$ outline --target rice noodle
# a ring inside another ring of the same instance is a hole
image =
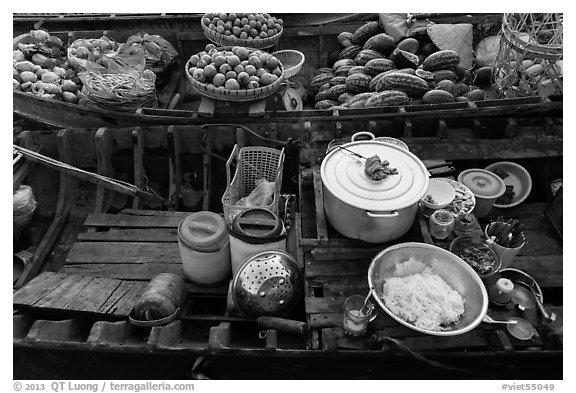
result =
[[[397,316],[419,328],[435,331],[447,330],[446,325],[457,322],[464,312],[464,298],[429,267],[418,261],[411,259],[406,262],[396,264],[396,277],[388,278],[383,285],[383,299],[389,310]]]

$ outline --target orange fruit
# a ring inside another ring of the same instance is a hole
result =
[[[243,67],[241,64],[239,64],[237,65],[232,69],[238,74],[240,74],[240,73],[245,71],[244,65]]]
[[[250,81],[247,86],[247,89],[255,89],[259,87],[260,87],[259,83],[255,81]]]
[[[246,48],[242,47],[239,47],[236,53],[236,54],[241,61],[248,60],[249,56],[249,52]]]
[[[202,68],[203,69],[208,63],[206,61],[202,60],[201,60],[197,63],[196,67],[198,68]]]
[[[264,68],[259,68],[258,70],[257,68],[256,76],[260,77],[260,79],[265,72],[266,74],[266,69]]]
[[[255,28],[251,28],[249,33],[250,37],[254,37],[253,38],[258,36],[258,32]]]
[[[260,78],[260,83],[263,87],[264,86],[271,84],[273,82],[272,75],[272,74],[266,72],[262,74],[262,75]]]
[[[268,59],[272,56],[268,53],[265,52],[259,55],[259,57],[260,61],[262,65],[266,65],[268,60]]]
[[[239,36],[240,39],[247,39],[248,37],[247,33],[244,31],[242,31]]]
[[[266,32],[262,31],[261,33],[260,31],[259,38],[265,39],[263,38],[268,38],[268,34]]]
[[[223,34],[225,30],[224,26],[218,25],[216,29],[217,32],[221,34]]]
[[[271,55],[266,64],[267,67],[272,70],[277,67],[278,67],[279,63],[278,59],[276,57],[272,56]]]
[[[195,69],[192,76],[193,76],[193,78],[201,82],[205,82],[206,80],[206,78],[202,69],[197,69],[199,68]]]
[[[244,17],[241,20],[241,25],[244,26],[249,24],[249,22],[248,18]]]
[[[219,72],[225,75],[227,72],[232,70],[232,68],[229,64],[225,63],[219,67]]]
[[[237,74],[237,79],[243,87],[247,86],[250,81],[250,76],[245,72],[241,72]]]
[[[237,73],[233,71],[229,71],[225,74],[226,80],[231,79],[236,79],[237,77]]]
[[[193,66],[196,66],[200,58],[198,55],[194,55],[189,59],[189,63]]]
[[[211,79],[217,74],[217,70],[215,66],[212,64],[208,64],[208,65],[204,67],[204,75],[205,75],[207,79]]]
[[[272,74],[278,76],[279,78],[282,74],[281,68],[277,67],[276,68],[272,70]]]
[[[253,65],[249,64],[245,66],[245,72],[249,75],[251,76],[256,75],[257,71],[256,67]]]
[[[234,66],[240,65],[241,62],[238,56],[236,55],[232,55],[227,58],[227,63],[232,67],[236,67]]]
[[[207,44],[205,48],[205,51],[208,52],[213,49],[216,49],[216,46],[213,44]]]
[[[226,80],[226,79],[225,75],[221,73],[217,73],[214,77],[212,81],[213,84],[218,87],[218,86],[222,86],[225,84]]]
[[[232,90],[236,90],[240,89],[240,85],[238,81],[235,79],[228,79],[225,83],[225,88],[228,89]]]
[[[212,59],[210,55],[206,54],[202,55],[200,59],[204,61],[208,64],[213,61],[212,60]]]
[[[215,67],[219,68],[220,67],[224,64],[226,64],[227,60],[223,55],[217,55],[214,59],[214,63]]]
[[[255,55],[252,55],[248,60],[249,64],[254,66],[257,69],[262,67],[262,64],[259,57]]]

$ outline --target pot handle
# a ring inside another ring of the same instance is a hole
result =
[[[370,137],[370,140],[374,140],[375,139],[375,135],[373,133],[366,131],[359,131],[361,132],[357,132],[351,136],[351,142],[355,142],[357,136],[366,136]]]
[[[371,218],[394,218],[399,216],[399,215],[398,211],[392,211],[388,213],[374,213],[370,211],[365,211],[364,214],[364,216]]]

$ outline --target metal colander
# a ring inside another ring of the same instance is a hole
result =
[[[240,266],[233,279],[231,287],[232,300],[236,309],[242,314],[252,317],[267,316],[274,316],[279,317],[288,314],[295,306],[302,292],[302,272],[294,259],[288,253],[278,250],[260,252],[249,258]]]

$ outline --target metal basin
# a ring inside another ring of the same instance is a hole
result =
[[[368,280],[371,293],[377,303],[387,314],[400,323],[414,330],[431,335],[442,336],[449,336],[458,335],[470,331],[483,321],[487,313],[488,297],[484,284],[474,270],[462,260],[453,254],[443,249],[429,244],[412,242],[399,244],[387,248],[374,257],[368,271]],[[395,264],[406,261],[410,258],[414,258],[433,268],[434,271],[464,298],[465,311],[458,322],[450,325],[443,331],[435,331],[421,328],[400,318],[387,308],[383,299],[383,285],[386,280],[394,276]]]

